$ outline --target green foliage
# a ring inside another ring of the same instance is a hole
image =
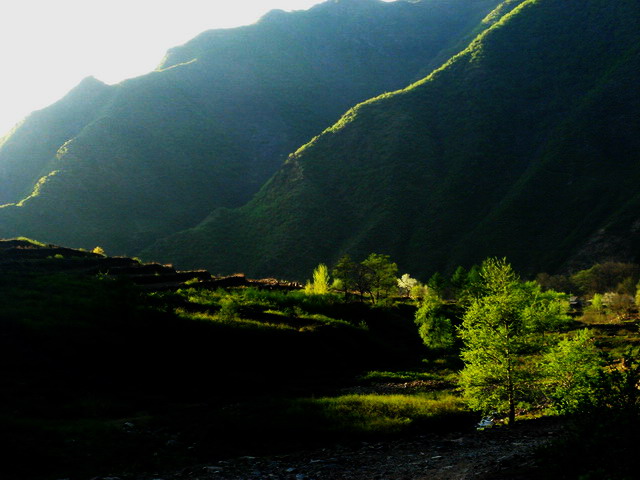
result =
[[[326,397],[314,399],[304,399],[298,401],[298,407],[319,416],[326,429],[350,432],[373,433],[396,433],[406,431],[411,427],[422,426],[428,426],[430,421],[436,420],[440,421],[463,414],[465,410],[464,405],[460,398],[447,392],[439,393],[412,395],[345,395],[337,397]]]
[[[485,412],[495,411],[508,414],[509,423],[515,422],[516,407],[531,401],[534,393],[533,385],[538,373],[530,356],[543,346],[542,332],[549,328],[556,328],[565,321],[565,306],[557,295],[542,295],[540,287],[533,283],[522,283],[512,267],[503,259],[486,259],[479,270],[482,283],[479,287],[480,294],[473,299],[465,314],[459,333],[464,343],[461,355],[465,365],[461,373],[460,382],[465,397],[471,408]]]
[[[331,282],[327,265],[320,263],[313,272],[313,282],[308,281],[305,288],[305,293],[310,294],[322,295],[329,293],[330,289]]]
[[[455,270],[451,276],[449,280],[449,284],[451,289],[451,294],[453,298],[458,298],[467,286],[469,279],[467,272],[464,267],[458,266]]]
[[[603,294],[599,293],[595,293],[592,298],[590,308],[597,313],[603,313],[604,309],[603,296]]]
[[[366,290],[374,304],[378,303],[382,299],[390,296],[397,284],[397,278],[398,269],[397,264],[391,261],[389,255],[372,253],[360,263],[364,267],[365,279],[367,285]]]
[[[451,348],[454,343],[454,333],[451,320],[445,316],[443,301],[435,293],[431,293],[423,298],[422,302],[415,315],[415,322],[418,326],[418,331],[424,343],[430,350],[439,351],[445,351]]]
[[[375,253],[371,253],[367,258],[360,263],[353,262],[348,255],[343,256],[338,262],[333,270],[333,276],[340,281],[345,297],[349,291],[355,290],[359,293],[361,300],[366,294],[374,305],[381,301],[379,300],[385,299],[391,295],[397,287],[397,278],[398,269],[397,264],[391,261],[389,256]]]
[[[446,287],[446,280],[442,274],[437,272],[431,276],[427,282],[427,286],[437,294],[437,295],[442,296]]]
[[[426,297],[427,296],[431,294],[429,287],[425,285],[419,284],[418,284],[411,289],[410,295],[411,299],[418,301],[420,301]]]
[[[588,269],[580,271],[571,276],[572,282],[576,285],[581,293],[588,296],[597,293],[603,294],[607,292],[612,292],[625,293],[631,295],[635,294],[634,286],[640,278],[640,266],[636,264],[616,262],[607,262],[597,264]]]
[[[218,312],[218,316],[224,320],[237,320],[239,316],[239,305],[235,298],[230,296],[226,296],[221,298],[219,302],[220,306],[220,310]]]
[[[15,237],[14,240],[26,242],[35,246],[45,247],[47,245],[43,243],[33,239],[25,237]]]
[[[595,344],[593,336],[588,329],[579,330],[574,336],[561,341],[544,356],[542,367],[545,378],[545,386],[554,408],[559,413],[566,414],[582,412],[603,405],[605,401],[605,373],[603,368],[604,364],[602,353]]]

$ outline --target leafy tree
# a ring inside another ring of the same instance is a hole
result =
[[[386,297],[397,288],[397,278],[398,268],[396,264],[390,260],[390,256],[386,255],[371,253],[365,260],[360,263],[353,262],[348,255],[343,256],[338,262],[333,270],[333,275],[335,279],[339,280],[346,299],[349,291],[357,291],[362,301],[365,295],[369,296],[373,304],[378,303],[381,299]]]
[[[550,304],[559,300],[556,296],[543,296],[539,286],[533,282],[523,283],[505,259],[487,259],[481,266],[479,274],[481,280],[466,312],[459,333],[465,343],[461,355],[465,364],[460,381],[466,398],[471,408],[485,412],[494,411],[508,414],[509,425],[514,422],[517,405],[530,399],[537,372],[529,357],[542,347],[541,331],[550,326],[558,326],[566,317],[561,308]]]
[[[640,274],[640,267],[636,264],[616,262],[606,262],[601,264],[597,264],[586,270],[579,271],[570,278],[577,286],[580,290],[582,294],[588,295],[596,293],[602,293],[614,291],[619,287],[624,288],[629,285],[637,282]]]
[[[446,285],[446,280],[442,274],[437,272],[431,276],[427,282],[427,286],[433,290],[439,295],[442,296],[444,292]]]
[[[340,289],[344,294],[345,299],[346,299],[350,291],[355,290],[357,281],[356,274],[357,264],[353,261],[349,255],[345,255],[340,258],[334,267],[332,273],[334,280],[338,282]]]
[[[604,374],[602,354],[595,345],[593,337],[589,330],[585,329],[578,332],[574,337],[563,340],[549,352],[545,355],[542,366],[545,377],[546,389],[556,411],[560,413],[576,413],[601,404],[603,399]]]
[[[341,291],[343,291],[345,299],[348,297],[349,292],[357,291],[361,301],[363,301],[365,295],[369,293],[370,289],[370,278],[371,276],[370,269],[352,260],[349,255],[344,255],[338,262],[332,271],[334,279],[337,281]]]
[[[480,273],[480,267],[477,265],[473,265],[467,273],[466,276],[466,280],[462,288],[457,293],[457,302],[464,306],[468,306],[472,300],[478,296],[483,282]]]
[[[415,322],[419,328],[419,333],[425,345],[432,350],[446,350],[452,347],[454,343],[454,332],[451,320],[445,315],[444,308],[444,302],[434,291],[424,297],[420,306],[415,315]]]
[[[468,280],[468,275],[466,270],[462,266],[458,266],[454,272],[450,277],[449,282],[451,289],[452,297],[457,298],[462,291],[466,288]]]
[[[419,283],[418,285],[414,286],[411,290],[410,295],[411,299],[419,301],[423,300],[425,297],[431,293],[431,291],[429,287],[425,285]]]
[[[410,296],[413,288],[419,285],[418,280],[413,278],[407,273],[405,273],[397,280],[397,284],[401,294],[405,296]]]
[[[593,295],[590,308],[597,313],[604,313],[603,295],[599,293],[597,293]]]
[[[305,293],[310,294],[324,294],[329,293],[330,283],[330,278],[328,268],[326,265],[321,263],[316,268],[313,273],[313,281],[308,281],[305,287]]]
[[[367,283],[366,290],[370,297],[373,304],[376,304],[382,298],[387,297],[397,284],[396,280],[398,269],[397,264],[391,261],[389,256],[381,254],[371,253],[361,264],[364,268],[364,279]]]

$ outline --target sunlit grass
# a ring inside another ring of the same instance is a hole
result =
[[[46,244],[30,238],[22,236],[11,239],[12,240],[27,242],[35,246],[45,247],[47,246]]]
[[[307,415],[317,416],[324,424],[326,429],[356,433],[397,433],[414,426],[426,424],[436,420],[440,421],[466,413],[466,408],[460,397],[448,392],[434,392],[410,395],[346,395],[335,397],[314,398],[297,400],[294,406],[305,411]]]
[[[177,308],[175,312],[181,319],[196,321],[204,321],[231,327],[238,328],[263,329],[296,330],[298,329],[284,323],[278,323],[264,322],[233,316],[223,315],[207,312],[193,312],[187,311],[181,308]]]

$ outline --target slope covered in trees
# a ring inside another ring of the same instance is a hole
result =
[[[333,263],[342,255],[361,256],[373,250],[390,254],[400,266],[421,275],[438,270],[453,270],[457,264],[469,265],[489,255],[507,256],[521,272],[556,271],[560,266],[606,259],[634,260],[637,251],[638,171],[640,94],[635,77],[640,65],[640,8],[636,2],[621,0],[527,0],[510,10],[444,66],[408,88],[367,101],[348,111],[340,121],[294,153],[248,205],[236,210],[218,209],[199,227],[159,242],[145,253],[151,258],[166,258],[184,265],[204,265],[217,273],[241,268],[251,274],[278,274],[299,277],[321,259]]]
[[[184,45],[171,50],[155,72],[109,87],[89,78],[58,103],[30,116],[0,143],[0,236],[24,235],[89,248],[100,242],[108,251],[132,254],[158,238],[198,224],[216,207],[242,206],[281,165],[287,154],[337,120],[344,111],[358,102],[417,80],[458,49],[464,48],[464,39],[495,21],[492,17],[482,21],[501,1],[433,0],[385,3],[378,0],[342,0],[323,3],[307,11],[291,12],[274,11],[252,26],[206,32]]]

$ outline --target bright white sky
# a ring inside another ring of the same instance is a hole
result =
[[[91,75],[109,84],[152,71],[171,47],[181,45],[205,30],[251,24],[271,9],[296,10],[306,9],[323,0],[37,0],[4,0],[0,7],[0,137],[32,111],[49,105],[62,97],[85,77]]]

